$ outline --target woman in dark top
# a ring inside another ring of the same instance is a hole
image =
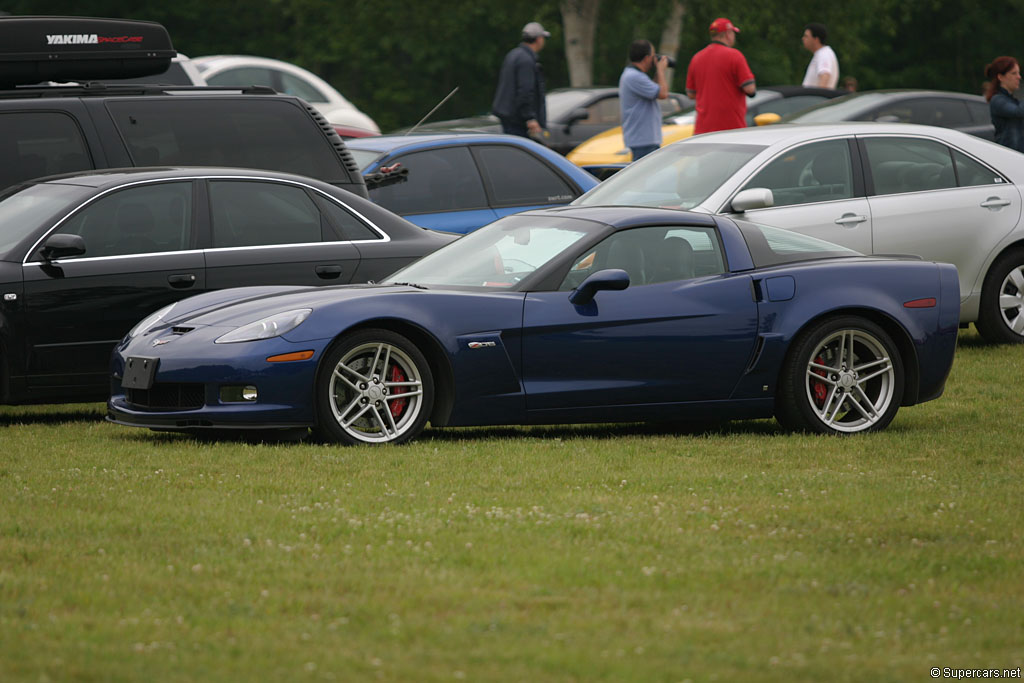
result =
[[[1024,105],[1014,97],[1014,93],[1020,88],[1021,74],[1019,63],[1012,57],[1000,56],[986,67],[986,77],[991,79],[991,86],[987,90],[986,96],[989,100],[991,117],[995,128],[995,142],[1024,153]]]

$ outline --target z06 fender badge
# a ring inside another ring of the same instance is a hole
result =
[[[168,339],[157,339],[152,342],[152,346],[156,347],[157,346],[169,343],[172,340]]]
[[[474,341],[468,343],[468,349],[477,349],[491,347],[495,347],[497,342],[489,341]]]

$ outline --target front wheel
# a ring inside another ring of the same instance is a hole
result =
[[[783,367],[776,403],[776,418],[785,428],[823,433],[854,433],[880,430],[886,427],[896,415],[902,398],[904,385],[904,370],[898,351],[888,334],[874,323],[856,316],[843,316],[825,320],[806,330],[795,339]]]
[[[983,285],[978,319],[975,324],[982,336],[989,342],[998,344],[1013,343],[1024,343],[1024,249],[1017,249],[1008,252],[997,259],[990,268]]]
[[[350,444],[365,443],[403,443],[415,437],[424,429],[432,407],[434,392],[432,375],[426,358],[411,341],[401,335],[387,330],[371,329],[354,333],[344,338],[328,353],[319,370],[315,395],[318,423],[314,433],[323,440]]]

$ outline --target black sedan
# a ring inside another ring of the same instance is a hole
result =
[[[583,141],[605,130],[621,125],[621,116],[618,87],[562,88],[549,91],[546,96],[547,129],[544,141],[550,148],[564,156]],[[484,132],[492,133],[501,132],[501,125],[493,115],[473,117],[429,123],[422,126],[417,130],[432,130]],[[681,112],[694,106],[694,101],[682,94],[672,92],[667,99],[658,101],[663,116]]]
[[[879,90],[854,93],[822,103],[814,107],[782,118],[783,123],[835,123],[847,121],[873,121],[893,123],[910,123],[935,126],[954,129],[989,140],[994,140],[994,128],[992,124],[988,102],[980,95],[956,92],[924,90]]]
[[[7,403],[63,402],[104,399],[108,393],[110,351],[129,329],[152,311],[193,294],[235,286],[280,284],[311,285],[355,283],[378,279],[453,240],[456,236],[423,229],[356,195],[312,179],[275,172],[219,168],[151,168],[79,173],[41,179],[7,188],[0,195],[0,401]]]

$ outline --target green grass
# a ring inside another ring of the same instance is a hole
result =
[[[204,441],[105,424],[101,405],[0,408],[0,681],[474,680],[585,681],[928,681],[930,667],[1018,667],[1024,665],[1024,399],[1024,347],[989,347],[965,331],[944,398],[908,409],[882,434],[837,439],[782,433],[773,421],[737,422],[708,434],[680,435],[646,426],[431,430],[411,446],[338,448],[311,444]]]

